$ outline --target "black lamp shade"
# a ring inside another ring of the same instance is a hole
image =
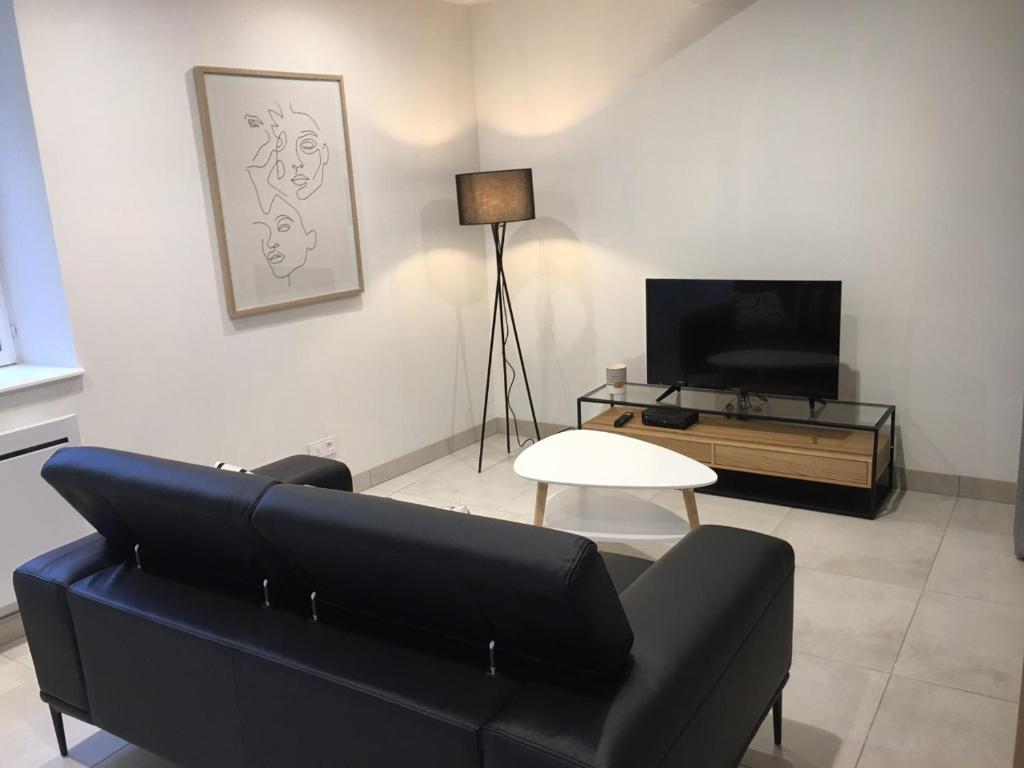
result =
[[[460,224],[464,225],[501,223],[534,219],[535,213],[532,175],[532,169],[508,170],[460,174],[456,175],[456,182]]]

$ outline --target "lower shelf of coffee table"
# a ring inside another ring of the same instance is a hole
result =
[[[549,497],[544,518],[544,526],[572,533],[597,541],[675,541],[686,535],[691,529],[683,516],[684,505],[682,492],[677,491],[680,514],[675,514],[665,507],[622,490],[575,487],[567,487],[554,493]]]

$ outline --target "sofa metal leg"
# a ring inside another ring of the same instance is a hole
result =
[[[68,751],[62,713],[51,706],[50,709],[55,734],[60,754],[63,757],[68,757]]]
[[[781,745],[782,741],[782,695],[781,691],[772,707],[773,715],[774,741],[775,745]]]

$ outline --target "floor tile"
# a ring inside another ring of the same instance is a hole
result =
[[[402,492],[398,492],[391,496],[393,500],[446,510],[453,510],[459,512],[466,512],[472,515],[483,517],[521,522],[515,519],[514,514],[506,511],[488,508],[476,504],[471,508],[467,505],[454,505],[447,502],[416,496]]]
[[[416,473],[408,473],[400,475],[378,484],[372,487],[372,489],[389,494],[402,490],[424,475],[418,472]]]
[[[132,745],[129,745],[117,752],[104,761],[98,764],[95,768],[178,768],[177,764],[170,762]]]
[[[13,660],[4,656],[0,656],[0,694],[3,694],[29,682],[34,680],[34,673],[31,667]]]
[[[495,510],[480,506],[476,506],[468,511],[471,515],[501,520],[523,524],[532,524],[532,515],[529,521],[525,517],[517,516],[513,513],[506,510]]]
[[[1015,511],[1013,505],[970,499],[957,499],[949,526],[950,530],[965,530],[1004,536],[1012,538],[1014,517]]]
[[[598,542],[598,547],[600,551],[627,555],[656,561],[674,546],[676,542],[656,541],[644,541],[636,540],[628,543],[620,542]]]
[[[869,520],[794,508],[773,534],[786,540],[794,547],[798,566],[879,581],[908,587],[923,588],[943,537],[943,528],[933,524],[903,521],[895,512],[891,517]]]
[[[1011,765],[1015,732],[1016,708],[1014,704],[894,675],[890,682],[869,735],[858,768],[1007,768]]]
[[[28,645],[24,638],[1,649],[0,650],[0,655],[30,668],[34,668]]]
[[[103,731],[97,731],[72,745],[69,735],[69,757],[74,763],[91,768],[102,765],[108,765],[110,759],[119,754],[129,746],[124,740]],[[59,759],[54,761],[54,766],[63,766],[67,764]],[[66,728],[70,720],[65,717]],[[45,768],[49,768],[51,763],[47,763]]]
[[[393,493],[407,488],[416,481],[437,473],[448,467],[459,466],[475,471],[478,465],[479,451],[479,443],[475,443],[445,456],[378,484],[374,488],[379,491]],[[506,461],[513,460],[521,449],[514,449],[510,455],[505,452],[504,435],[491,435],[485,439],[482,467],[486,470]]]
[[[536,496],[536,487],[535,483],[529,483],[527,487],[500,507],[500,509],[507,512],[515,519],[525,520],[532,523],[535,508]],[[551,485],[548,491],[549,498],[562,487]]]
[[[783,745],[777,749],[773,742],[771,715],[762,725],[741,764],[750,768],[854,768],[889,676],[884,673],[795,653],[790,678],[783,695]]]
[[[794,648],[799,651],[834,660],[858,665],[885,672],[891,671],[898,654],[920,594],[919,590],[797,567],[795,586]]]
[[[1010,505],[963,499],[958,502],[927,584],[929,590],[986,600],[1024,606],[1024,563],[1016,558],[1013,549],[1012,531],[1014,510]]]
[[[702,523],[742,528],[768,534],[772,533],[789,512],[788,507],[702,493],[697,493],[697,505],[699,518]],[[682,495],[679,490],[664,490],[657,493],[651,500],[685,518]]]
[[[55,768],[59,766],[94,765],[123,746],[124,742],[104,734],[96,739],[97,729],[72,718],[65,717],[65,727],[72,760],[62,761],[59,757],[48,707],[39,699],[38,688],[33,681],[0,695],[0,763],[6,768]]]
[[[485,439],[482,466],[486,469],[504,461],[513,461],[525,447],[521,448],[517,446],[514,433],[511,439],[511,452],[506,450],[505,434],[490,435]],[[480,443],[475,443],[452,453],[453,460],[475,470],[480,462]]]
[[[605,541],[597,543],[598,548],[601,552],[605,552],[652,560],[656,560],[658,558],[649,556],[640,548],[635,545],[639,542],[632,541],[628,542],[618,542]]]
[[[445,501],[418,496],[404,492],[397,492],[388,497],[393,500],[423,506],[445,509],[452,509],[455,505]]]
[[[944,538],[927,583],[927,589],[972,598],[1024,606],[1024,562],[1017,559],[1013,552],[1012,538],[1008,535],[992,533],[968,528],[951,528]]]
[[[892,520],[909,523],[917,523],[935,526],[944,530],[949,522],[957,499],[951,496],[897,489],[889,498],[878,516],[877,520]]]
[[[997,604],[926,591],[921,599],[894,670],[899,675],[1012,701],[1018,699],[1022,659],[1024,655],[1024,608]]]
[[[455,463],[454,456],[450,455],[441,458],[380,483],[372,487],[382,491],[395,492],[404,489],[416,481],[439,471],[445,467]]]
[[[784,746],[777,751],[772,743],[770,720],[760,729],[742,764],[754,768],[840,768],[859,764],[868,768],[895,766],[1009,765],[1015,704],[978,694],[1016,700],[1024,651],[1024,564],[1013,559],[1011,506],[907,492],[894,496],[875,522],[702,494],[697,495],[702,521],[776,534],[793,542],[798,556],[793,674],[785,694]],[[39,701],[27,646],[22,642],[0,649],[0,763],[6,768],[53,768],[84,765],[108,768],[172,768],[168,762],[72,719],[67,720],[72,759],[63,762],[57,755],[47,708]],[[466,503],[471,514],[531,524],[536,485],[516,476],[502,435],[491,435],[484,443],[484,473],[476,473],[478,445],[473,445],[369,489],[369,493],[439,508]],[[660,542],[601,543],[602,550],[657,558],[673,545]],[[682,515],[678,491],[636,491]]]
[[[478,474],[475,467],[459,462],[448,464],[436,472],[419,479],[402,489],[403,493],[453,504],[463,503],[470,507],[479,506],[494,509],[500,508],[527,488],[530,483],[514,474],[511,463],[506,461],[494,465]]]

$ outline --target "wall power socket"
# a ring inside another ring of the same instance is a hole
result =
[[[312,456],[323,457],[330,457],[336,455],[336,436],[331,435],[308,444],[308,454]]]

